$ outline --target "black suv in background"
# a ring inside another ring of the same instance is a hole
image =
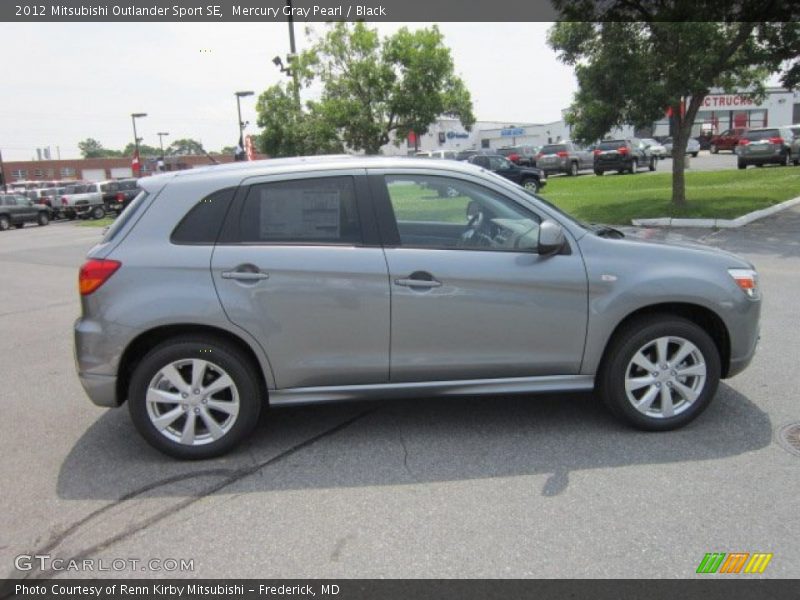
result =
[[[137,184],[137,179],[123,179],[107,183],[103,191],[103,201],[105,206],[106,212],[113,212],[118,214],[124,210],[127,206],[136,196],[140,190]]]
[[[523,166],[536,167],[537,146],[519,145],[498,149],[496,153],[504,156],[519,166]]]
[[[599,143],[593,151],[594,155],[593,167],[595,175],[602,175],[607,171],[616,171],[620,173],[628,172],[635,174],[641,168],[646,167],[651,171],[655,171],[657,160],[652,154],[646,144],[636,137],[622,140],[606,140]]]
[[[35,202],[22,194],[0,194],[0,231],[8,230],[12,225],[18,228],[23,228],[26,222],[32,222],[37,223],[41,226],[46,226],[49,222],[49,208],[45,205],[33,203]]]
[[[496,173],[534,192],[537,192],[546,185],[546,174],[541,169],[533,167],[521,167],[516,165],[508,159],[501,155],[476,155],[468,159],[471,163]]]

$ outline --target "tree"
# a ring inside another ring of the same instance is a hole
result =
[[[203,155],[205,152],[201,143],[195,140],[188,138],[174,140],[166,150],[165,154],[182,156],[187,155]]]
[[[236,152],[236,147],[234,146],[224,146],[219,152],[220,155],[234,155]]]
[[[139,146],[139,152],[141,157],[149,156],[154,157],[160,156],[161,152],[160,148],[155,147],[140,143]],[[135,146],[132,142],[127,144],[120,154],[126,157],[134,155],[135,150]]]
[[[602,138],[613,128],[628,124],[639,127],[648,126],[668,113],[673,118],[673,176],[672,203],[679,207],[686,203],[684,171],[686,146],[699,109],[712,88],[721,88],[726,91],[745,90],[755,99],[763,97],[768,74],[782,72],[782,84],[796,86],[800,78],[800,25],[796,24],[798,5],[767,0],[742,0],[735,5],[707,0],[612,0],[603,4],[590,1],[553,0],[562,20],[550,29],[548,41],[563,63],[574,65],[579,88],[566,116],[576,139],[587,142]],[[687,21],[698,16],[718,21]]]
[[[275,156],[337,150],[344,146],[376,155],[382,146],[393,140],[399,145],[411,131],[423,136],[436,118],[443,115],[457,117],[468,131],[475,122],[470,95],[461,79],[455,75],[453,61],[442,34],[436,26],[411,32],[405,27],[390,37],[381,40],[377,32],[361,22],[353,24],[339,22],[329,26],[325,34],[315,40],[311,48],[294,59],[290,67],[295,70],[294,82],[271,87],[260,97],[257,106],[259,117],[258,124],[265,129],[261,137],[261,146],[265,152]],[[296,100],[296,86],[321,83],[322,91],[320,100],[299,105]]]
[[[87,138],[77,144],[83,158],[94,158],[115,157],[120,156],[120,152],[113,150],[104,148],[100,142],[92,138]]]

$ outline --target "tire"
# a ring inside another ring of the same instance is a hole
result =
[[[787,167],[791,166],[792,164],[792,159],[791,154],[788,150],[785,155],[783,165]]]
[[[596,169],[595,168],[594,173],[597,176],[602,176],[604,175],[604,171]]]
[[[102,219],[105,216],[106,212],[103,206],[96,206],[91,212],[91,217],[96,220]]]
[[[47,212],[43,211],[38,214],[37,222],[39,226],[44,226],[48,225],[50,220],[48,215]]]
[[[714,144],[713,143],[710,147],[710,152],[713,154],[718,154],[719,152],[719,148]]]
[[[129,388],[128,403],[132,420],[138,431],[151,446],[174,458],[196,460],[217,457],[229,451],[249,435],[257,423],[263,402],[256,368],[247,356],[235,347],[221,340],[197,336],[186,336],[165,341],[147,354],[135,368]],[[212,378],[205,384],[209,388],[226,373],[231,383],[220,390],[210,392],[211,399],[202,397],[202,387],[193,389],[190,382],[195,368],[203,368],[203,376]],[[171,411],[174,415],[160,431],[152,420],[165,417]],[[160,396],[170,398],[165,402],[147,402],[148,394],[153,397],[154,391],[161,392]],[[181,442],[181,435],[192,435],[192,443]],[[216,423],[218,437],[212,434],[211,422]],[[194,418],[194,431],[190,426],[188,417]],[[174,367],[171,377],[167,375],[170,366]],[[213,401],[220,410],[209,407]]]
[[[0,231],[6,231],[10,229],[10,222],[9,217],[3,215],[1,216],[0,217]]]
[[[579,172],[578,163],[576,162],[572,162],[567,173],[568,176],[577,176]]]
[[[69,213],[66,213],[66,215],[67,219],[71,221],[76,219],[77,215],[73,212]]]
[[[633,157],[629,171],[632,174],[637,174],[639,165],[638,164],[638,159]]]
[[[691,156],[694,158],[697,158],[699,154],[699,152],[694,152],[692,154],[691,152]]]
[[[532,178],[528,178],[521,181],[521,185],[526,189],[535,193],[539,192],[541,186],[537,180]]]
[[[15,224],[15,228],[20,229],[24,228],[25,225],[24,222],[23,223],[19,223]]]
[[[710,336],[696,324],[686,319],[668,314],[658,314],[632,320],[624,325],[614,336],[606,350],[597,380],[600,395],[613,414],[636,428],[651,431],[666,431],[684,426],[705,410],[716,392],[721,374],[719,351]],[[682,350],[690,352],[676,365],[670,364]],[[681,370],[691,374],[681,376]],[[642,368],[641,363],[647,364],[648,369]],[[637,409],[633,402],[643,405]],[[666,339],[666,353],[663,345]]]
[[[649,170],[649,171],[653,172],[656,171],[656,160],[653,158],[652,157],[648,166]]]
[[[737,164],[737,168],[741,170],[747,169],[746,168],[747,165],[741,161],[738,161]]]

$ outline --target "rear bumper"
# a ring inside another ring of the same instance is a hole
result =
[[[117,380],[117,376],[99,375],[79,372],[78,376],[82,386],[92,402],[96,405],[104,407],[117,407],[118,405],[116,390]]]

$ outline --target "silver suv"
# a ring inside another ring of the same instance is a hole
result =
[[[97,405],[112,407],[127,401],[134,424],[149,443],[176,458],[208,458],[229,450],[252,430],[265,403],[276,406],[354,399],[595,390],[614,413],[639,429],[668,430],[687,424],[709,405],[720,380],[742,371],[752,358],[758,336],[761,298],[754,266],[739,257],[704,247],[669,245],[632,237],[611,228],[580,223],[522,187],[477,166],[451,161],[397,158],[321,157],[248,162],[166,174],[139,180],[143,190],[90,252],[79,276],[82,314],[74,326],[79,380]],[[439,196],[442,186],[454,192]]]

